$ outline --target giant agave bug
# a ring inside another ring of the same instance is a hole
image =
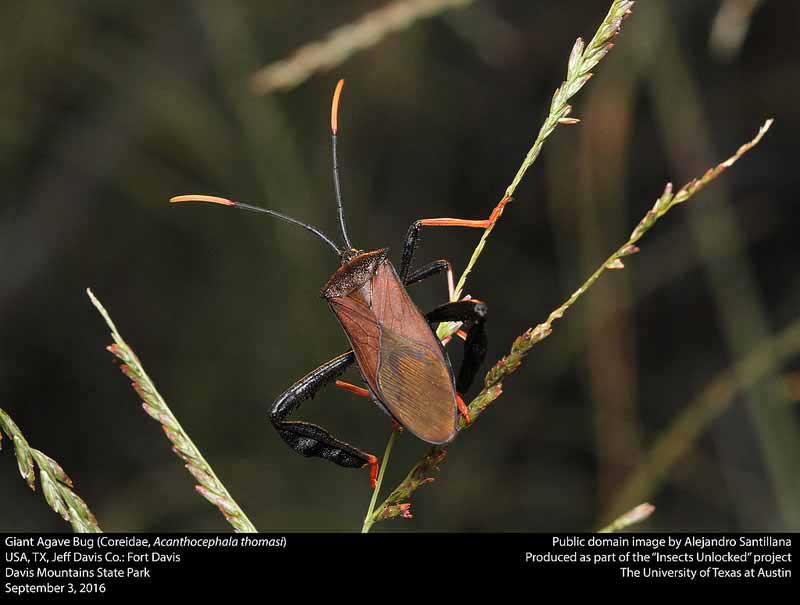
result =
[[[486,229],[497,220],[509,198],[502,200],[486,221],[444,218],[417,220],[408,230],[398,272],[388,258],[388,248],[366,251],[354,249],[347,234],[341,198],[337,155],[338,105],[344,81],[340,80],[334,92],[331,111],[333,170],[339,224],[345,247],[341,248],[329,237],[315,227],[274,211],[214,196],[184,195],[171,198],[170,202],[209,202],[271,215],[307,229],[328,244],[340,258],[340,265],[322,289],[321,297],[326,300],[348,338],[351,349],[325,363],[295,383],[274,401],[269,417],[280,435],[289,446],[304,456],[325,458],[343,467],[358,468],[370,467],[370,484],[375,487],[378,468],[378,458],[340,440],[318,425],[287,419],[304,400],[311,398],[323,387],[334,381],[337,386],[371,399],[398,425],[424,441],[433,444],[447,444],[457,435],[459,412],[469,423],[469,413],[461,397],[470,387],[486,353],[485,324],[488,309],[484,302],[467,297],[455,302],[452,269],[448,260],[438,260],[411,271],[412,261],[422,227],[456,226]],[[424,315],[410,298],[405,287],[442,272],[447,272],[449,301]],[[456,380],[444,346],[449,339],[439,342],[431,326],[442,322],[462,322],[464,328],[457,333],[464,341],[464,358]],[[366,388],[337,380],[354,361],[358,366]]]

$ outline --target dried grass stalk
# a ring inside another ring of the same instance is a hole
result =
[[[121,336],[105,308],[88,288],[89,297],[110,328],[114,343],[106,348],[122,362],[121,370],[131,381],[134,389],[143,401],[142,406],[146,413],[161,424],[163,430],[173,446],[173,450],[185,463],[186,468],[198,482],[195,488],[203,497],[216,506],[237,532],[256,533],[256,529],[216,475],[169,408],[133,351]]]
[[[387,5],[366,14],[356,21],[332,30],[325,39],[303,46],[287,59],[274,62],[262,68],[252,76],[251,85],[254,92],[258,94],[266,94],[282,89],[290,89],[300,84],[316,72],[332,68],[342,63],[353,54],[376,44],[390,33],[404,29],[421,19],[428,18],[449,9],[464,6],[473,0],[396,0]]]
[[[461,421],[462,430],[473,426],[475,420],[502,392],[503,380],[518,369],[531,348],[551,334],[553,323],[562,318],[565,313],[607,270],[625,268],[622,259],[638,252],[637,243],[654,224],[674,207],[685,202],[714,180],[760,142],[773,123],[771,119],[766,121],[752,140],[742,146],[729,158],[709,170],[702,177],[691,180],[674,194],[672,184],[668,182],[662,194],[632,232],[628,240],[601,264],[598,268],[565,302],[552,312],[544,322],[527,330],[515,340],[509,353],[495,364],[485,377],[483,389],[468,406],[473,423],[468,427]],[[436,469],[427,462],[432,459],[443,460],[445,447],[435,446],[414,468],[405,479],[373,514],[373,522],[399,516],[410,511],[410,506],[400,509],[401,502],[395,495],[402,494],[402,498],[408,499],[418,487],[432,480],[431,474]]]

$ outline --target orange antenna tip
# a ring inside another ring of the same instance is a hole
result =
[[[331,126],[332,134],[337,134],[338,126],[338,108],[341,94],[344,83],[344,79],[340,79],[335,89],[332,102],[331,113]]]
[[[219,204],[229,206],[235,206],[236,204],[231,200],[215,196],[192,194],[187,195],[182,195],[173,197],[168,200],[172,203],[191,202],[203,202]]]

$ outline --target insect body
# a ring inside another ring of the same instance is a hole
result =
[[[171,198],[172,202],[203,201],[269,214],[298,225],[312,232],[334,249],[340,259],[340,266],[323,287],[321,295],[335,314],[351,345],[351,349],[327,362],[298,381],[277,398],[271,407],[270,418],[277,431],[288,445],[303,455],[327,459],[341,466],[356,468],[369,467],[371,482],[374,488],[378,467],[377,458],[335,437],[319,425],[288,419],[304,400],[311,398],[323,387],[333,382],[338,386],[370,398],[399,425],[424,441],[434,444],[449,443],[457,433],[459,412],[469,421],[468,411],[460,395],[469,389],[486,353],[485,321],[488,312],[485,303],[468,297],[459,301],[454,301],[452,271],[449,261],[439,259],[412,272],[411,265],[422,226],[453,226],[486,228],[496,221],[508,199],[502,201],[487,220],[441,219],[421,219],[412,224],[407,235],[398,272],[390,262],[387,249],[361,251],[352,247],[346,230],[340,193],[336,147],[338,103],[344,81],[340,81],[334,94],[331,116],[334,176],[339,222],[345,247],[341,248],[317,228],[273,211],[214,196],[188,195]],[[405,287],[445,271],[448,278],[450,301],[424,315],[411,299]],[[432,326],[444,321],[461,322],[464,328],[457,333],[465,342],[464,359],[456,379],[442,343],[436,337]],[[357,364],[366,388],[337,380],[353,362]]]
[[[412,433],[427,442],[439,444],[451,441],[457,432],[457,396],[449,361],[425,318],[410,298],[387,256],[386,249],[361,254],[341,267],[331,278],[322,292],[347,335],[371,397],[393,418]]]

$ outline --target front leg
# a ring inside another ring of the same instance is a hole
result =
[[[370,465],[370,481],[374,490],[377,477],[378,465],[377,458],[333,437],[329,432],[317,425],[307,422],[285,420],[289,415],[298,408],[302,401],[313,397],[318,391],[341,375],[356,360],[353,351],[348,351],[317,368],[298,381],[288,389],[273,403],[270,414],[271,421],[282,438],[293,449],[306,457],[320,457],[331,461],[341,466],[351,468],[362,468]]]
[[[512,197],[504,197],[493,210],[489,218],[484,220],[477,220],[450,218],[441,218],[421,219],[412,224],[407,233],[402,255],[399,273],[400,278],[405,284],[409,275],[415,251],[419,241],[421,227],[461,227],[485,229],[492,227],[502,214],[505,206],[511,201]]]

